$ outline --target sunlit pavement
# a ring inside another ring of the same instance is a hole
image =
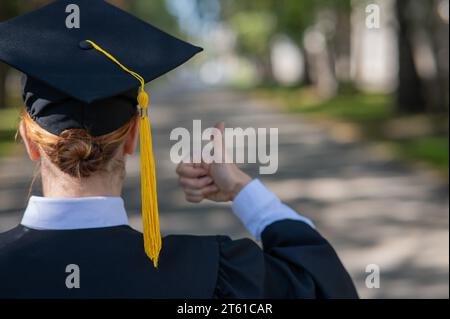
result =
[[[163,233],[216,234],[226,234],[236,238],[249,235],[230,211],[230,206],[224,204],[204,203],[196,205],[186,203],[176,181],[175,166],[170,160],[169,151],[174,142],[169,139],[170,131],[177,126],[192,130],[192,119],[201,119],[203,128],[213,126],[218,120],[225,120],[228,127],[277,127],[280,133],[279,170],[276,175],[262,177],[263,181],[277,194],[292,207],[313,220],[318,228],[333,244],[352,276],[362,297],[369,298],[449,298],[449,245],[448,186],[431,173],[409,169],[378,152],[372,146],[338,141],[327,130],[296,116],[282,114],[274,107],[261,100],[251,99],[237,93],[223,90],[200,91],[196,92],[179,90],[175,92],[162,89],[153,94],[153,104],[151,111],[157,161],[159,197]],[[26,201],[34,169],[33,164],[24,158],[0,159],[0,231],[5,231],[15,226],[20,220]],[[124,194],[132,226],[141,230],[140,212],[139,159],[135,157],[128,162],[128,174]],[[365,284],[366,268],[371,263],[381,267],[380,289],[368,289]],[[255,177],[259,166],[251,164],[243,167]],[[39,194],[38,180],[32,193]]]

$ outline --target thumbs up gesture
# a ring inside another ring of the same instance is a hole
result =
[[[225,145],[223,140],[225,125],[222,121],[215,126],[222,134],[222,141],[216,145],[222,149],[222,161],[209,164],[205,163],[180,163],[176,171],[179,177],[179,184],[183,189],[187,201],[194,203],[198,203],[206,199],[218,202],[223,202],[232,201],[240,191],[243,188],[252,180],[249,176],[242,171],[234,163],[226,163],[225,158],[226,154],[225,149]]]

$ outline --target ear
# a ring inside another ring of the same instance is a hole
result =
[[[41,156],[39,149],[35,143],[30,140],[28,136],[26,131],[24,122],[22,121],[21,120],[19,128],[21,136],[27,151],[29,157],[32,161],[36,161],[40,160]]]
[[[124,153],[127,155],[133,155],[135,152],[137,144],[139,129],[139,121],[135,120],[133,125],[127,138],[125,142],[124,149]]]

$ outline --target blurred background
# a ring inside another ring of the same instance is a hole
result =
[[[255,1],[221,0],[111,0],[110,2],[138,16],[165,31],[204,47],[206,51],[185,66],[149,85],[153,98],[152,115],[154,122],[162,230],[167,233],[226,234],[236,238],[248,235],[227,205],[204,203],[200,205],[187,204],[177,186],[173,164],[169,159],[171,129],[181,126],[190,129],[195,118],[210,126],[223,119],[230,127],[278,127],[280,132],[279,169],[278,174],[262,177],[263,181],[288,204],[314,221],[318,229],[332,242],[352,276],[363,298],[449,298],[448,154],[449,42],[449,0],[261,0]],[[30,187],[34,174],[39,180],[36,167],[26,159],[22,145],[14,140],[20,108],[20,74],[0,62],[0,232],[12,228],[19,222],[29,194],[40,194],[39,182]],[[131,158],[128,164],[128,174],[124,195],[133,227],[140,229],[138,158]],[[37,0],[0,0],[0,22],[44,5],[51,1]],[[380,269],[380,288],[371,289],[366,286],[366,266],[375,263]],[[256,177],[257,167],[244,164],[244,169]]]

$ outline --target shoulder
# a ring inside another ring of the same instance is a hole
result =
[[[0,279],[5,280],[6,285],[16,290],[15,294],[21,297],[23,292],[17,290],[25,272],[36,289],[29,289],[24,297],[41,296],[90,298],[94,297],[173,298],[193,298],[197,299],[210,298],[216,295],[217,287],[224,281],[219,278],[228,278],[228,283],[233,286],[243,279],[248,282],[254,275],[247,263],[254,263],[254,257],[260,255],[260,249],[255,243],[247,239],[234,241],[225,236],[207,236],[173,235],[164,237],[158,268],[154,268],[144,251],[142,233],[126,226],[113,228],[69,231],[35,231],[21,226],[0,235]],[[65,279],[65,268],[71,262],[80,266],[82,276],[85,289],[68,291],[63,287],[59,288]],[[43,295],[39,287],[45,287],[46,291]],[[33,269],[27,268],[30,263],[34,265]],[[40,280],[47,283],[42,286]]]
[[[29,230],[24,227],[20,225],[12,229],[2,233],[0,233],[0,255],[14,248],[16,244],[26,241],[26,236],[28,231]]]

